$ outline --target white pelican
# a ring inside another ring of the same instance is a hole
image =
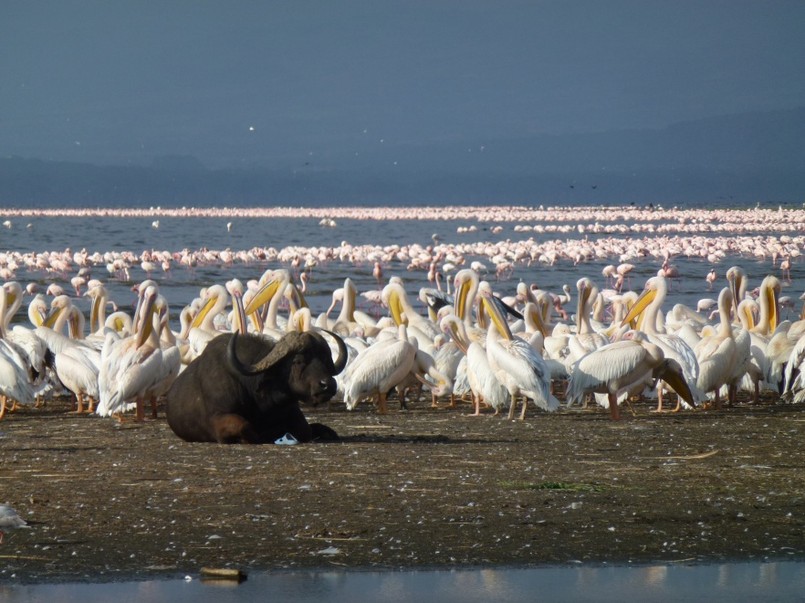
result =
[[[257,289],[248,301],[244,310],[247,316],[257,315],[261,316],[261,332],[273,339],[278,340],[283,336],[287,322],[280,322],[278,315],[279,307],[285,293],[286,288],[290,286],[296,288],[292,281],[290,272],[285,269],[267,270],[261,277]],[[258,311],[263,307],[262,314]],[[300,293],[299,298],[303,299]],[[301,301],[299,305],[304,305]]]
[[[378,404],[378,413],[387,414],[386,400],[388,392],[406,379],[412,371],[416,358],[417,347],[415,339],[409,339],[406,325],[402,322],[398,328],[397,338],[379,340],[360,353],[347,368],[344,375],[344,399],[347,409],[352,410],[362,399],[376,395]]]
[[[524,340],[514,336],[510,330],[499,301],[492,294],[491,286],[485,281],[479,284],[480,300],[491,319],[486,341],[487,357],[498,378],[509,391],[512,401],[509,411],[509,419],[513,418],[518,394],[525,396],[520,416],[521,421],[525,416],[528,399],[532,400],[538,407],[548,411],[555,411],[560,404],[550,393],[550,373],[542,357]]]
[[[469,337],[463,321],[453,314],[448,314],[441,319],[440,326],[445,333],[449,335],[463,353],[466,359],[464,364],[468,383],[472,396],[474,407],[474,411],[471,416],[479,416],[482,402],[494,408],[496,415],[501,409],[512,406],[512,400],[507,388],[501,383],[491,366],[485,349],[481,343]]]
[[[328,324],[327,328],[344,337],[352,336],[358,332],[364,332],[369,331],[370,335],[375,335],[377,331],[375,320],[367,314],[356,310],[357,290],[351,278],[345,278],[343,287],[333,291],[333,302],[329,308],[333,308],[337,302],[341,301],[341,309],[337,317]]]
[[[765,389],[776,390],[767,379],[769,371],[769,362],[766,350],[769,342],[769,338],[755,331],[757,322],[755,318],[755,309],[760,306],[755,300],[745,299],[738,304],[738,315],[743,331],[749,335],[751,360],[747,367],[747,371],[740,385],[741,390],[753,392],[755,404],[759,401],[761,383]]]
[[[225,288],[229,292],[233,309],[231,313],[229,323],[233,332],[236,331],[240,334],[246,334],[248,330],[248,324],[243,301],[244,289],[242,282],[238,279],[232,279],[226,283]],[[167,305],[164,310],[167,312]]]
[[[84,402],[88,402],[86,412],[92,413],[99,396],[98,381],[98,376],[100,368],[101,356],[99,351],[88,346],[79,345],[67,346],[54,356],[54,367],[59,380],[63,386],[75,395],[77,404],[75,413],[85,413]]]
[[[3,291],[0,295],[6,295],[7,309],[4,316],[0,316],[1,324],[6,339],[18,349],[19,353],[27,359],[29,364],[29,373],[35,388],[43,382],[46,369],[46,356],[47,348],[44,342],[31,329],[21,325],[11,325],[11,320],[16,314],[22,303],[23,291],[19,283],[14,280],[3,284]]]
[[[22,358],[13,346],[9,346],[4,340],[0,339],[0,420],[4,416],[8,399],[12,400],[21,404],[32,404],[35,400],[35,394],[27,370],[27,359]]]
[[[566,360],[568,367],[586,354],[610,342],[607,336],[594,330],[591,323],[591,314],[593,303],[598,297],[598,288],[589,278],[583,277],[577,281],[578,296],[576,318],[576,333],[569,336],[567,343],[569,352]]]
[[[192,320],[187,335],[191,358],[195,358],[202,353],[209,341],[223,332],[215,326],[215,318],[224,312],[228,304],[229,294],[224,286],[219,284],[214,284],[204,290],[201,296],[202,304]]]
[[[626,325],[639,316],[642,316],[641,329],[646,335],[648,341],[660,347],[665,357],[673,359],[682,367],[685,379],[689,384],[693,384],[692,391],[696,403],[700,402],[703,396],[695,387],[699,372],[698,362],[692,349],[687,342],[677,335],[661,331],[658,322],[662,319],[661,307],[667,295],[667,282],[666,277],[660,275],[647,279],[644,289],[621,322],[621,327]],[[657,391],[658,401],[657,412],[662,412],[663,394],[663,388],[658,382]],[[674,412],[680,409],[683,401],[680,395]]]
[[[737,349],[730,319],[730,312],[733,301],[733,296],[729,288],[723,288],[719,295],[718,302],[720,321],[716,333],[703,337],[693,350],[699,363],[699,377],[697,381],[697,387],[706,394],[713,393],[716,408],[720,408],[720,389],[730,382],[737,353]]]
[[[139,327],[135,334],[122,340],[114,333],[108,333],[102,352],[99,376],[99,403],[95,412],[102,416],[116,415],[120,421],[120,414],[135,405],[137,420],[144,420],[144,396],[156,383],[163,370],[163,358],[153,321],[157,293],[156,288],[151,286],[145,291],[143,304],[140,309],[142,316],[136,323]]]
[[[180,372],[182,365],[182,352],[170,327],[169,310],[168,303],[162,295],[158,295],[154,303],[153,322],[154,331],[158,332],[161,357],[161,361],[153,376],[153,385],[147,389],[143,397],[151,400],[152,412],[152,418],[157,418],[157,399],[166,394]]]
[[[433,350],[433,343],[440,330],[433,322],[416,312],[410,303],[404,288],[399,283],[391,282],[384,287],[382,294],[383,303],[390,309],[392,317],[397,325],[406,324],[409,336],[417,338],[419,348],[425,350],[429,353]]]
[[[693,405],[693,398],[681,368],[677,362],[664,356],[662,349],[646,340],[644,334],[632,331],[624,335],[624,339],[604,346],[586,355],[575,363],[568,383],[567,400],[568,405],[578,402],[588,393],[599,393],[608,395],[610,415],[613,420],[619,420],[618,396],[625,391],[648,380],[660,378],[666,382],[690,404]]]
[[[462,269],[455,274],[454,281],[454,310],[456,315],[460,320],[464,321],[467,326],[471,326],[471,310],[474,304],[478,289],[479,281],[478,275],[474,270],[468,269]]]
[[[433,357],[437,370],[448,378],[454,385],[458,371],[461,360],[465,357],[464,352],[454,338],[442,327],[442,331],[449,336],[437,347]],[[455,406],[455,392],[452,387],[449,393],[451,407]],[[437,407],[438,405],[436,392],[432,392],[432,407]],[[458,323],[458,320],[453,313],[446,314]]]

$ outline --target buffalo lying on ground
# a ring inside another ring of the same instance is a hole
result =
[[[169,426],[183,440],[194,442],[245,443],[269,443],[289,432],[300,442],[338,439],[337,433],[324,425],[307,423],[298,403],[317,404],[329,400],[336,391],[335,375],[343,370],[347,357],[346,347],[341,337],[328,332],[338,344],[338,357],[334,363],[328,342],[318,332],[292,333],[287,334],[276,343],[259,335],[222,334],[211,341],[200,356],[191,362],[175,381],[167,394],[167,418]]]

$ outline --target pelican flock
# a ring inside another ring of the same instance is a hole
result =
[[[743,390],[755,405],[772,392],[776,402],[795,403],[805,399],[805,322],[800,315],[781,317],[781,288],[796,287],[798,259],[805,244],[805,211],[776,209],[712,210],[702,219],[693,210],[625,208],[440,208],[439,220],[494,222],[494,241],[448,243],[434,233],[427,245],[354,245],[272,248],[123,252],[3,252],[0,257],[5,282],[0,295],[0,418],[54,395],[72,395],[78,413],[144,420],[147,401],[155,418],[158,401],[182,369],[198,355],[210,339],[224,332],[256,332],[276,340],[289,331],[327,328],[344,337],[350,357],[333,402],[353,411],[390,412],[387,400],[395,395],[403,408],[423,398],[440,411],[467,407],[468,415],[495,416],[524,419],[530,404],[538,415],[575,411],[576,404],[602,406],[617,420],[623,404],[649,399],[663,413],[663,395],[677,394],[676,412],[736,405]],[[224,209],[140,210],[102,210],[121,219],[147,218],[167,229],[172,218],[234,217]],[[400,209],[395,215],[370,208],[327,208],[324,214],[339,220],[422,219],[432,208]],[[197,275],[209,267],[216,280],[198,285],[195,299],[168,299],[178,270]],[[8,217],[92,216],[91,210],[7,210]],[[287,208],[240,209],[237,217],[302,218]],[[698,304],[668,303],[675,287],[702,297]],[[705,264],[704,276],[694,283],[685,277],[685,261]],[[750,283],[746,267],[758,274],[757,263],[766,265],[766,277]],[[456,236],[479,236],[485,229],[457,226]],[[545,287],[560,268],[568,281]],[[24,286],[16,279],[22,276],[40,280]],[[321,210],[310,209],[303,216],[316,219]],[[735,262],[726,270],[708,265]],[[120,293],[128,287],[137,293],[125,298]],[[325,281],[339,284],[327,291]]]

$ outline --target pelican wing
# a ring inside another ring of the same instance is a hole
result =
[[[645,349],[638,342],[626,340],[608,344],[584,356],[574,364],[568,387],[568,404],[572,404],[578,401],[588,392],[599,393],[606,393],[611,389],[618,391],[644,377],[651,370],[645,363],[648,355]]]
[[[389,340],[376,343],[360,353],[349,368],[349,374],[345,375],[344,384],[344,400],[348,409],[352,410],[362,398],[379,393],[386,393],[409,374],[413,365],[417,347],[406,341],[394,340]]]

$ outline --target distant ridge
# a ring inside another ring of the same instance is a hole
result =
[[[149,166],[104,166],[9,156],[0,159],[0,203],[9,206],[50,206],[313,205],[351,204],[366,205],[402,204],[406,205],[512,203],[537,204],[656,203],[675,204],[714,203],[728,205],[768,201],[799,204],[805,201],[805,169],[800,150],[805,136],[805,106],[789,110],[721,116],[676,124],[663,129],[530,136],[513,139],[473,140],[386,146],[382,151],[357,160],[347,153],[332,152],[318,164],[287,167],[261,166],[259,156],[249,168],[210,169],[193,156],[156,157]]]

